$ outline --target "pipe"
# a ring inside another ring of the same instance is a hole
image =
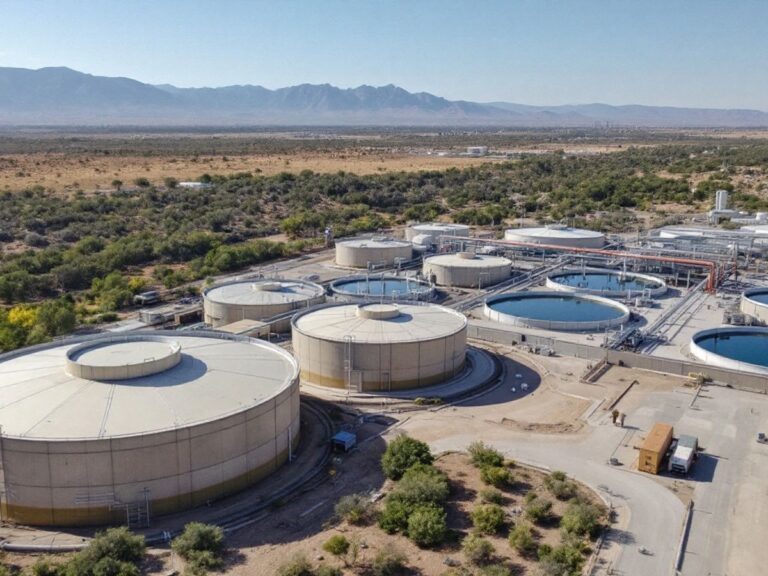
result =
[[[717,267],[716,263],[711,261],[678,257],[658,256],[611,250],[592,248],[573,247],[558,245],[543,244],[504,240],[491,240],[466,237],[454,237],[460,240],[464,240],[527,248],[566,252],[581,254],[591,254],[661,262],[674,263],[691,266],[704,267],[708,269],[708,278],[706,288],[706,292],[715,292],[719,282]]]

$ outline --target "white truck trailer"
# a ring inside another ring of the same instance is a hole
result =
[[[698,440],[696,436],[681,435],[677,441],[677,445],[672,455],[669,459],[669,463],[668,467],[669,471],[678,474],[687,475],[696,457],[698,448]]]

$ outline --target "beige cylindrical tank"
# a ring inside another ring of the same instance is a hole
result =
[[[293,319],[293,350],[299,360],[302,381],[311,384],[362,392],[384,391],[416,388],[435,384],[448,380],[462,371],[465,365],[467,322],[466,317],[452,309],[430,304],[343,304],[329,306],[295,315]]]
[[[287,351],[262,341],[205,332],[167,334],[149,333],[75,338],[0,355],[0,420],[3,426],[0,441],[3,481],[0,503],[4,520],[30,525],[73,526],[125,523],[127,510],[154,516],[198,506],[249,486],[278,468],[297,445],[300,430],[298,364]]]
[[[355,239],[336,243],[336,263],[340,266],[356,268],[367,268],[371,265],[393,266],[397,259],[410,260],[413,254],[412,244],[404,241],[385,238],[373,238],[371,239]]]
[[[479,255],[467,252],[434,256],[426,259],[423,265],[423,276],[441,286],[473,288],[490,286],[510,278],[512,261],[504,257],[485,255]]]
[[[470,236],[471,230],[469,226],[460,224],[434,222],[428,223],[415,224],[406,228],[406,239],[411,242],[418,236],[423,238],[422,243],[426,242],[428,237],[430,244],[436,244],[441,236],[455,236],[466,237]]]
[[[505,231],[505,240],[520,242],[568,247],[591,248],[600,248],[605,245],[606,239],[605,234],[592,230],[573,228],[562,225],[550,225],[544,227],[522,228],[509,229]]]
[[[325,291],[323,287],[311,282],[287,280],[238,280],[213,286],[203,291],[204,313],[204,322],[215,328],[245,319],[263,321],[283,313],[320,304],[325,301]]]

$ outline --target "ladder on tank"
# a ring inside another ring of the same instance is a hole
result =
[[[346,387],[348,392],[352,392],[359,393],[362,383],[361,372],[354,369],[353,348],[354,341],[355,339],[353,335],[347,335],[343,337],[344,343],[344,371],[346,382]]]

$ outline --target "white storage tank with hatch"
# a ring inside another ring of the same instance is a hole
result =
[[[583,229],[573,228],[562,225],[551,225],[542,227],[506,229],[504,238],[511,241],[567,247],[592,248],[602,248],[605,244],[605,235],[600,232]]]
[[[511,274],[511,261],[504,257],[488,255],[482,255],[469,252],[459,252],[459,253],[439,255],[425,259],[423,266],[423,277],[441,286],[454,287],[474,288],[491,286],[508,279]]]
[[[325,291],[323,287],[312,282],[288,280],[238,280],[213,286],[203,291],[204,311],[204,323],[215,328],[243,320],[265,320],[283,313],[319,304],[325,302]]]
[[[461,224],[433,222],[431,223],[422,223],[409,226],[406,230],[406,239],[415,243],[418,236],[418,243],[422,245],[426,243],[433,245],[438,243],[440,236],[451,236],[466,237],[470,236],[471,230],[469,226]]]
[[[369,239],[356,239],[337,242],[335,250],[335,262],[340,266],[355,268],[367,268],[371,265],[392,266],[398,260],[410,260],[413,256],[413,248],[410,242],[395,239],[374,237]]]
[[[364,392],[409,389],[436,384],[452,378],[463,370],[465,362],[467,330],[467,320],[465,316],[451,309],[431,304],[342,304],[328,306],[297,314],[292,321],[292,337],[293,349],[299,361],[302,381],[315,385]]]
[[[45,344],[0,355],[0,407],[3,483],[0,499],[4,520],[21,524],[59,526],[96,525],[125,522],[127,506],[155,515],[188,509],[245,488],[276,470],[296,447],[300,432],[298,363],[283,349],[263,341],[208,332],[162,333],[154,332],[115,336],[93,335]]]

